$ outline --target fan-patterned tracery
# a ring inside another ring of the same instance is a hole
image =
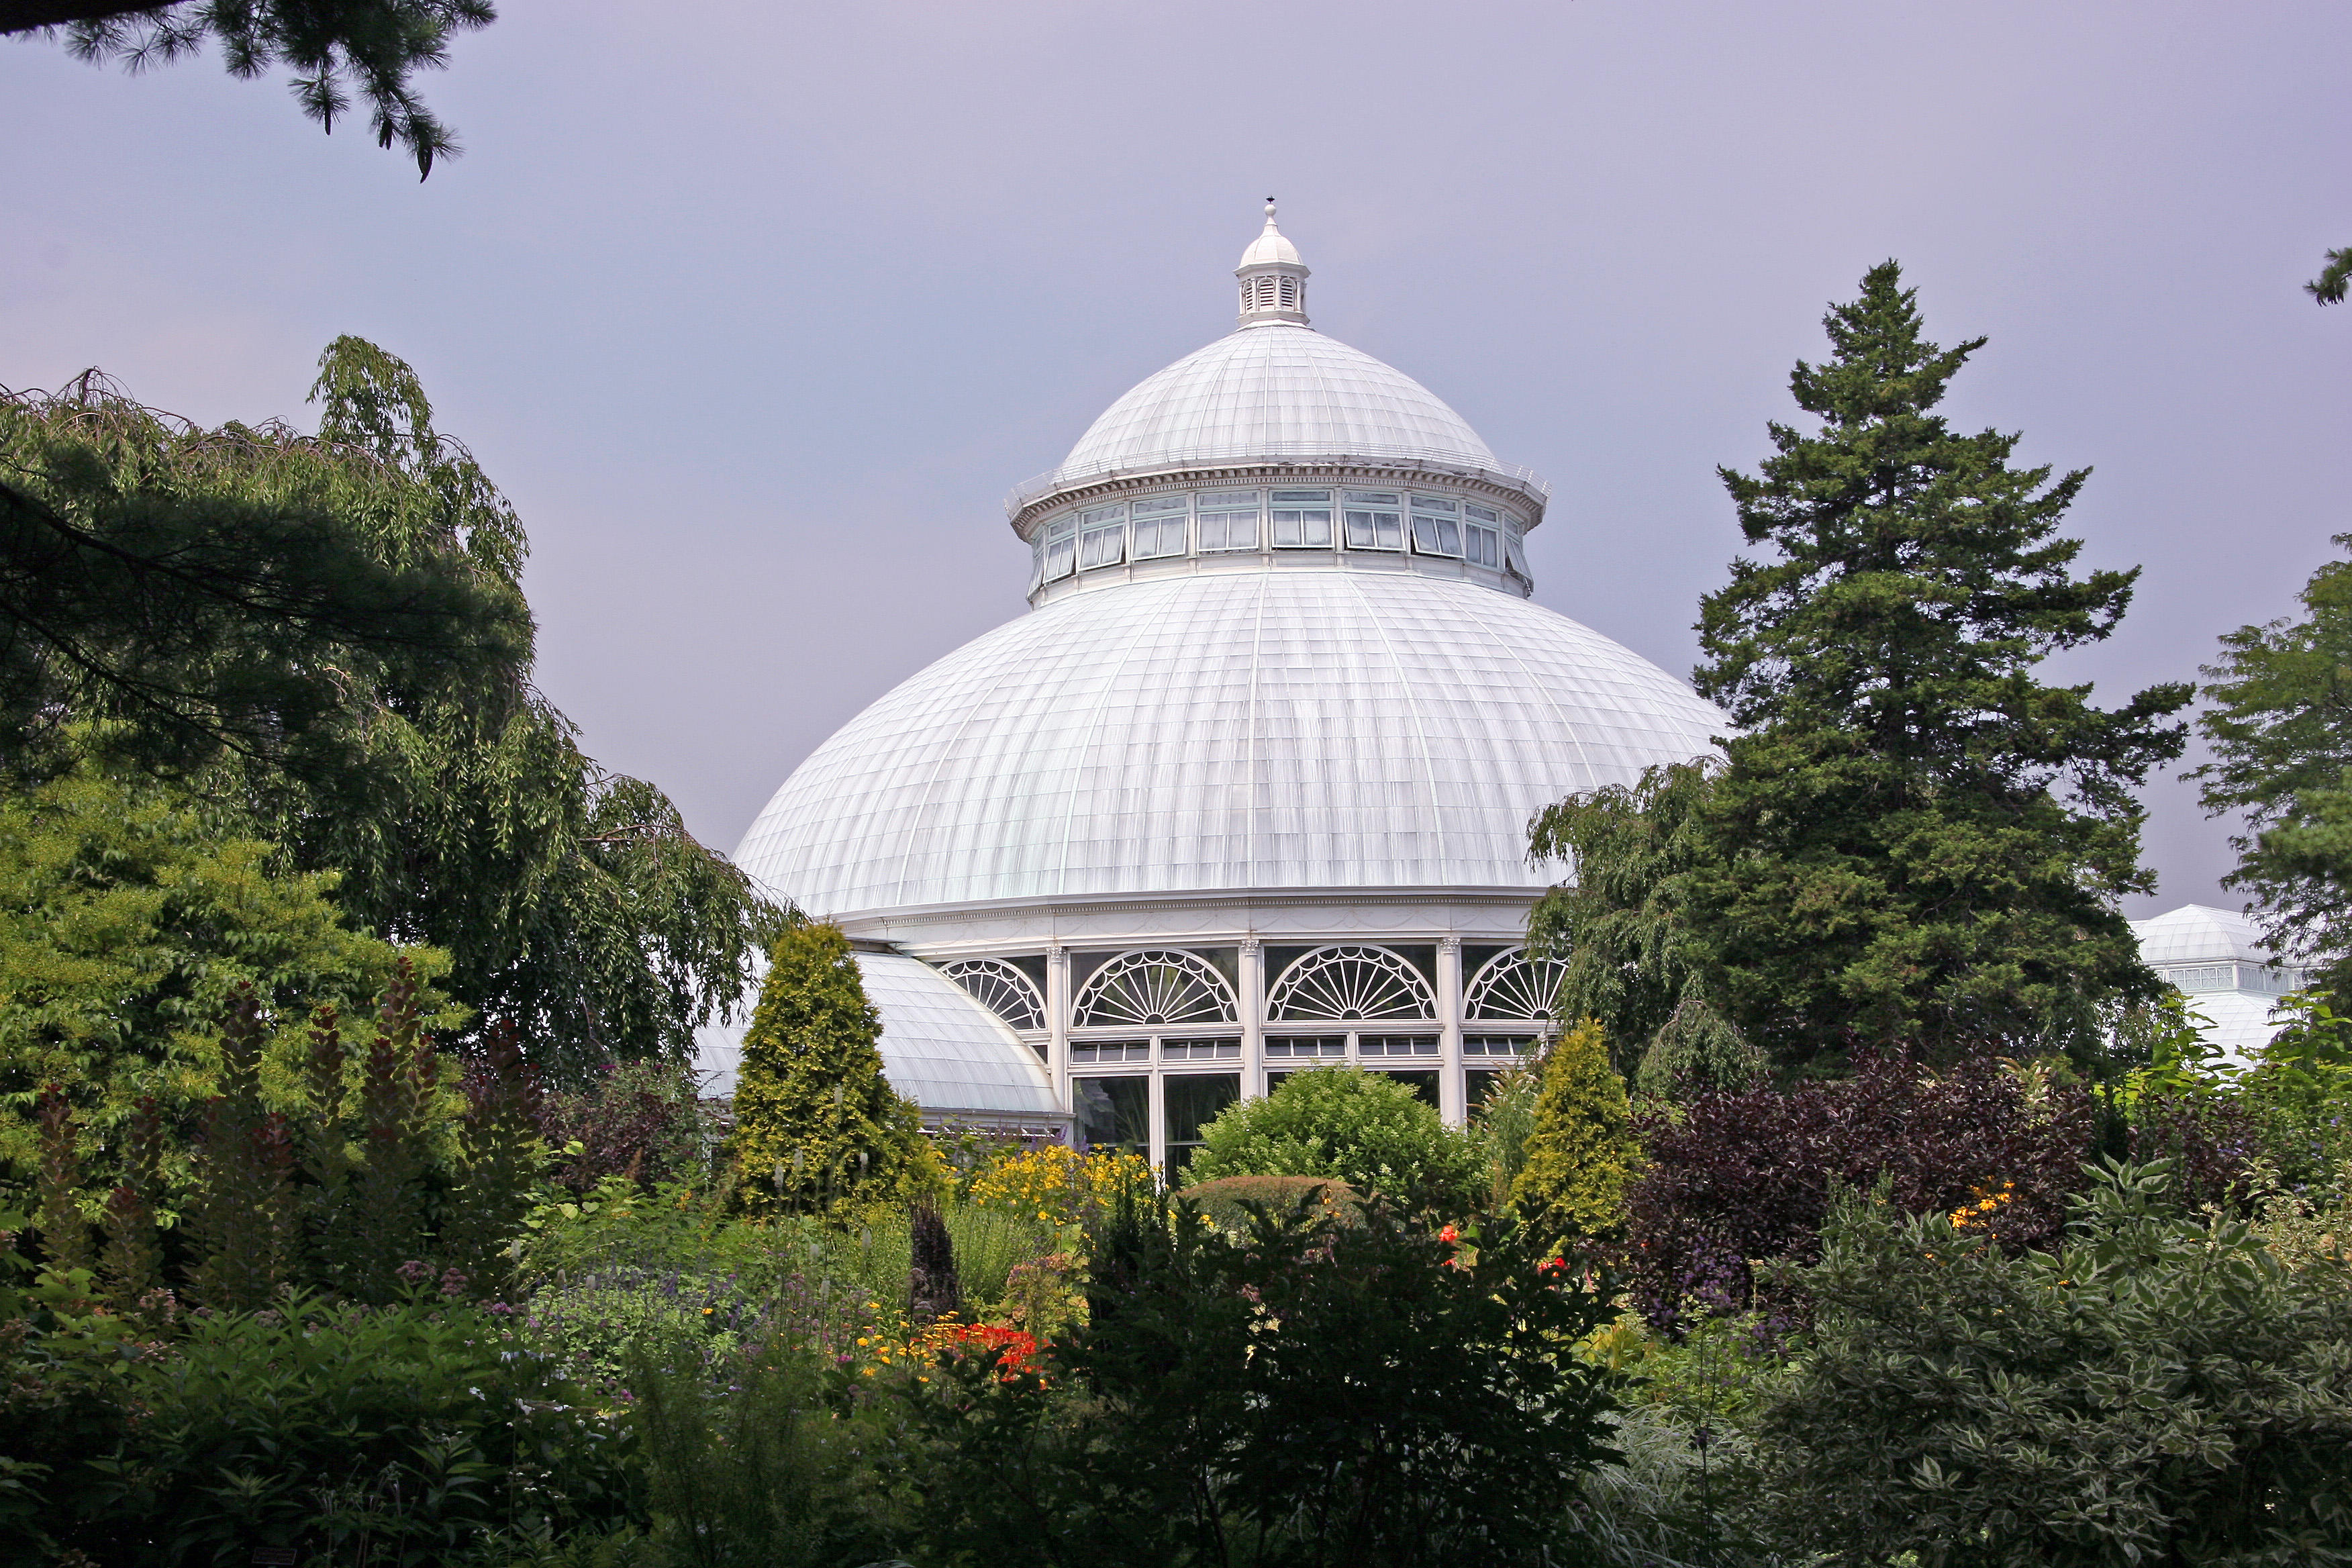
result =
[[[1037,1030],[1045,1027],[1045,1000],[1033,979],[1014,965],[994,959],[966,959],[942,964],[941,973],[958,982],[971,995],[1017,1030]]]
[[[1361,946],[1331,946],[1304,955],[1287,968],[1269,994],[1268,1017],[1274,1021],[1333,1021],[1434,1018],[1434,999],[1423,976],[1398,954],[1382,948]]]
[[[1080,991],[1074,1010],[1076,1026],[1144,1026],[1229,1023],[1238,1018],[1232,994],[1223,976],[1197,955],[1178,950],[1156,950],[1123,953],[1095,973]]]
[[[1567,967],[1563,961],[1549,958],[1529,960],[1522,950],[1515,949],[1496,955],[1481,967],[1465,991],[1465,1016],[1472,1020],[1550,1021],[1555,1013],[1559,987]]]

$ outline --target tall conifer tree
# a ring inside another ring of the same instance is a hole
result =
[[[2042,658],[2110,636],[2128,605],[2136,571],[2073,572],[2081,543],[2055,531],[2089,474],[2009,466],[2020,437],[1992,430],[1960,435],[1936,409],[1982,338],[1947,349],[1925,340],[1916,298],[1891,260],[1866,274],[1860,298],[1825,318],[1835,355],[1821,366],[1799,362],[1790,387],[1818,431],[1770,426],[1774,453],[1753,476],[1722,469],[1747,541],[1769,554],[1734,562],[1729,584],[1702,602],[1700,691],[1726,706],[1736,725],[1691,822],[1662,879],[1554,916],[1554,938],[1565,943],[1630,898],[1671,921],[1674,961],[1697,983],[1673,987],[1677,998],[1697,994],[1785,1063],[1899,1040],[1937,1058],[2091,1047],[2103,1005],[2155,994],[2116,900],[2152,884],[2138,864],[2138,786],[2150,767],[2179,753],[2188,684],[2150,687],[2111,711],[2092,705],[2089,686],[2048,686],[2034,678]],[[1561,818],[1591,802],[1554,809],[1571,851],[1609,825]]]
[[[2209,812],[2243,811],[2251,830],[2231,840],[2242,858],[2226,885],[2248,893],[2279,951],[2325,966],[2325,982],[2341,999],[2352,985],[2352,560],[2336,560],[2316,571],[2298,595],[2307,618],[2243,626],[2223,637],[2221,662],[2206,668],[2209,708],[2200,721],[2216,760],[2196,771]],[[2352,550],[2352,533],[2334,541]]]
[[[777,1207],[824,1211],[912,1202],[936,1184],[940,1159],[921,1135],[917,1111],[886,1080],[878,1045],[880,1017],[866,996],[856,961],[842,931],[831,924],[809,923],[794,927],[776,944],[759,1003],[744,1039],[735,1105],[734,1152],[743,1202],[754,1210]]]

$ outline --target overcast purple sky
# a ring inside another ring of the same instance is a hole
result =
[[[1881,258],[1902,259],[1937,337],[1991,336],[1952,401],[1962,424],[2024,431],[2023,458],[2097,470],[2074,517],[2090,563],[2147,566],[2126,628],[2063,668],[2105,696],[2193,672],[2225,629],[2278,615],[2347,521],[2352,307],[2322,312],[2297,288],[2352,231],[2352,6],[2317,4],[1540,3],[805,5],[509,0],[424,89],[468,149],[425,183],[353,125],[322,137],[276,81],[236,82],[208,58],[129,79],[37,43],[0,43],[0,384],[48,386],[97,363],[145,400],[204,420],[295,416],[324,342],[353,331],[408,359],[529,524],[543,683],[607,764],[657,780],[709,842],[730,847],[790,768],[843,721],[914,669],[1021,610],[1027,561],[998,507],[1011,483],[1050,467],[1120,390],[1230,327],[1232,267],[1271,191],[1314,274],[1315,324],[1421,379],[1556,493],[1532,549],[1538,599],[1686,675],[1696,605],[1738,543],[1714,466],[1754,464],[1795,358],[1822,353],[1821,314]],[[2152,784],[2149,853],[2164,886],[2132,913],[2221,896],[2227,834],[2172,778]]]

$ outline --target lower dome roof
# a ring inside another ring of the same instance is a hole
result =
[[[736,851],[744,870],[814,915],[841,917],[891,909],[1075,896],[1360,888],[1541,888],[1553,879],[1526,860],[1528,822],[1543,807],[1580,790],[1633,781],[1645,767],[1709,753],[1726,718],[1665,671],[1570,618],[1486,587],[1412,574],[1336,571],[1223,573],[1142,581],[1055,601],[965,645],[878,699],[809,756],[772,798]]]

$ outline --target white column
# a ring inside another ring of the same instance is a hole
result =
[[[1242,1023],[1241,1084],[1243,1098],[1255,1098],[1264,1093],[1264,952],[1262,942],[1253,937],[1241,942],[1239,953],[1239,1016]]]
[[[1441,1079],[1440,1099],[1441,1116],[1450,1124],[1460,1126],[1467,1121],[1463,1069],[1463,1030],[1464,981],[1460,937],[1449,935],[1439,940],[1437,952]]]
[[[1165,1177],[1167,1150],[1164,1077],[1156,1061],[1148,1073],[1147,1081],[1149,1086],[1147,1111],[1149,1142],[1148,1157],[1152,1167]]]
[[[1047,997],[1048,1063],[1058,1104],[1075,1114],[1075,1103],[1071,1083],[1069,1039],[1070,992],[1070,958],[1068,950],[1057,944],[1049,948]]]

